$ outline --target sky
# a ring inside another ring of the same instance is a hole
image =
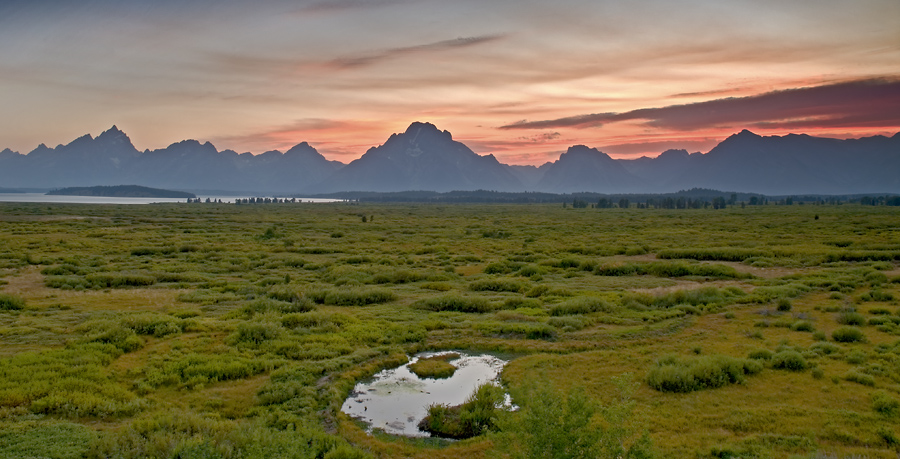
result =
[[[490,153],[506,164],[541,164],[555,159],[571,145],[584,144],[619,158],[655,156],[670,147],[705,152],[730,135],[745,129],[764,135],[795,133],[844,138],[900,132],[900,0],[558,0],[553,2],[532,0],[116,0],[0,0],[0,147],[27,153],[43,142],[52,147],[89,133],[96,135],[114,125],[126,132],[139,150],[162,148],[186,138],[212,142],[217,148],[256,153],[286,149],[305,140],[328,158],[348,163],[415,121],[431,122],[482,155]]]

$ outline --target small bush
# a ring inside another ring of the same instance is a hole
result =
[[[777,310],[781,312],[787,312],[791,311],[792,307],[792,303],[787,299],[783,298],[778,300],[777,305]]]
[[[804,357],[800,353],[790,350],[787,350],[776,353],[772,358],[772,368],[781,369],[792,371],[802,371],[808,368],[808,364]]]
[[[865,341],[865,336],[862,331],[855,327],[844,326],[837,329],[832,332],[832,338],[834,341],[846,343]]]
[[[867,386],[872,387],[876,384],[874,378],[870,375],[862,373],[856,370],[851,370],[845,374],[844,379],[848,381],[855,382]]]
[[[900,402],[899,402],[884,391],[880,390],[872,393],[872,404],[874,411],[880,414],[891,417],[900,414]]]
[[[805,320],[801,320],[793,323],[790,328],[794,331],[809,332],[813,332],[815,329],[811,322]]]
[[[864,351],[857,349],[853,349],[846,357],[846,362],[853,364],[861,364],[865,362],[868,357]]]
[[[243,344],[259,345],[266,341],[273,340],[279,336],[281,331],[279,327],[273,324],[263,323],[240,323],[238,327],[237,331],[232,335],[230,341],[236,344],[245,343]]]
[[[0,293],[0,311],[5,311],[20,310],[24,309],[26,304],[24,299],[20,297],[12,295]]]
[[[845,325],[862,326],[866,324],[866,318],[862,315],[856,312],[844,312],[839,314],[836,320],[839,324]]]
[[[762,365],[757,361],[720,355],[705,356],[681,359],[673,356],[664,357],[658,361],[648,375],[647,380],[649,386],[656,390],[664,392],[690,392],[700,390],[717,388],[728,384],[743,383],[746,375],[756,374],[762,370]]]
[[[772,351],[765,349],[759,349],[752,351],[748,354],[748,358],[756,360],[768,360],[772,358],[774,354]]]

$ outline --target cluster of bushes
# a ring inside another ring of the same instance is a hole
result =
[[[469,284],[468,288],[472,291],[510,292],[517,293],[524,291],[526,286],[525,284],[517,280],[500,278],[488,278],[474,281]]]
[[[556,329],[547,323],[541,322],[526,321],[524,322],[487,322],[479,323],[477,327],[485,336],[495,336],[509,338],[520,338],[542,340],[550,340],[556,338]]]
[[[767,250],[733,247],[715,247],[711,248],[696,248],[668,249],[657,251],[657,258],[664,259],[688,259],[714,261],[724,261],[741,262],[749,258],[758,257],[774,257],[773,253]]]
[[[130,273],[126,272],[95,272],[82,276],[67,275],[59,276],[54,275],[45,277],[45,285],[50,288],[71,289],[93,289],[110,288],[143,287],[152,285],[156,283],[157,279],[152,275],[145,273],[134,272]]]
[[[550,310],[550,316],[556,316],[575,315],[588,314],[598,312],[613,312],[618,308],[601,298],[593,297],[587,297],[583,296],[573,298],[566,300],[561,303],[552,306]]]
[[[647,382],[649,386],[656,390],[664,392],[690,392],[700,390],[718,388],[728,384],[743,383],[746,379],[746,375],[752,375],[760,372],[763,367],[757,360],[736,358],[722,355],[717,355],[693,357],[680,357],[669,355],[658,360],[647,376]]]
[[[305,293],[305,297],[316,303],[321,304],[341,306],[361,306],[384,303],[396,300],[396,296],[391,290],[384,288],[352,287],[344,287],[342,288],[320,289],[309,290]]]
[[[738,287],[732,286],[726,288],[710,287],[688,290],[680,290],[660,295],[654,295],[638,293],[626,293],[622,295],[622,304],[626,307],[633,309],[653,308],[664,309],[685,305],[713,309],[730,303],[745,302],[748,295]]]
[[[423,299],[413,303],[413,307],[437,312],[444,311],[451,311],[469,313],[483,313],[492,311],[496,308],[484,298],[478,297],[463,296],[455,294],[448,294],[439,296]]]
[[[832,332],[832,339],[837,342],[848,343],[865,341],[865,335],[860,329],[850,326],[842,326]]]
[[[152,363],[144,371],[144,377],[139,381],[138,386],[151,387],[168,386],[173,385],[183,387],[195,387],[214,382],[233,380],[246,378],[276,368],[276,362],[267,359],[251,358],[244,357],[234,352],[215,354],[206,354],[173,352],[166,356],[164,361]]]
[[[505,396],[504,391],[499,387],[488,383],[480,386],[475,391],[463,404],[455,406],[439,405],[431,405],[425,418],[419,424],[420,429],[441,437],[459,439],[470,438],[496,429],[495,421]]]
[[[680,277],[693,276],[726,279],[746,278],[751,275],[740,273],[732,267],[718,264],[692,264],[681,262],[646,262],[644,263],[615,263],[600,265],[593,269],[594,274],[605,276],[623,276],[650,275],[658,277]]]

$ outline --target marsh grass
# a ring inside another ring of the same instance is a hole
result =
[[[504,369],[504,382],[513,388],[541,379],[552,383],[564,401],[571,388],[582,388],[582,400],[596,406],[617,406],[611,381],[624,371],[645,375],[664,365],[659,355],[677,355],[667,366],[693,383],[671,386],[707,388],[677,393],[655,390],[647,381],[631,392],[634,415],[627,424],[613,424],[600,409],[567,439],[615,425],[634,428],[616,444],[632,446],[646,427],[660,457],[706,457],[715,451],[761,457],[810,457],[821,446],[842,456],[890,457],[900,418],[875,409],[877,391],[897,399],[900,277],[897,273],[896,209],[854,205],[754,206],[719,209],[563,209],[559,206],[371,204],[366,203],[289,206],[166,205],[136,206],[0,204],[0,295],[23,300],[22,308],[0,308],[0,414],[1,430],[21,433],[34,457],[52,457],[67,440],[78,457],[278,457],[289,453],[297,457],[492,457],[521,453],[523,448],[502,449],[505,439],[528,436],[499,431],[451,444],[368,435],[337,411],[358,380],[405,362],[408,354],[445,349],[489,350],[518,356]],[[812,371],[778,371],[772,361],[798,353]],[[864,340],[841,342],[845,326],[855,327]],[[836,323],[843,313],[856,313],[850,324]]]
[[[409,370],[421,378],[442,379],[452,377],[456,370],[456,367],[448,362],[451,360],[458,359],[460,355],[457,353],[449,353],[447,354],[441,354],[429,357],[420,358],[415,362],[409,365]]]

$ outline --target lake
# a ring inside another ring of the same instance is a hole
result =
[[[40,193],[0,193],[0,202],[45,203],[67,203],[90,204],[141,204],[164,203],[186,203],[186,198],[141,198],[119,197],[75,196],[48,195]],[[220,200],[224,203],[234,203],[235,199],[244,199],[252,196],[228,196],[198,195],[203,202],[208,198],[212,200]],[[341,202],[343,200],[335,199],[302,198],[296,199],[305,203],[312,202],[318,203]]]

